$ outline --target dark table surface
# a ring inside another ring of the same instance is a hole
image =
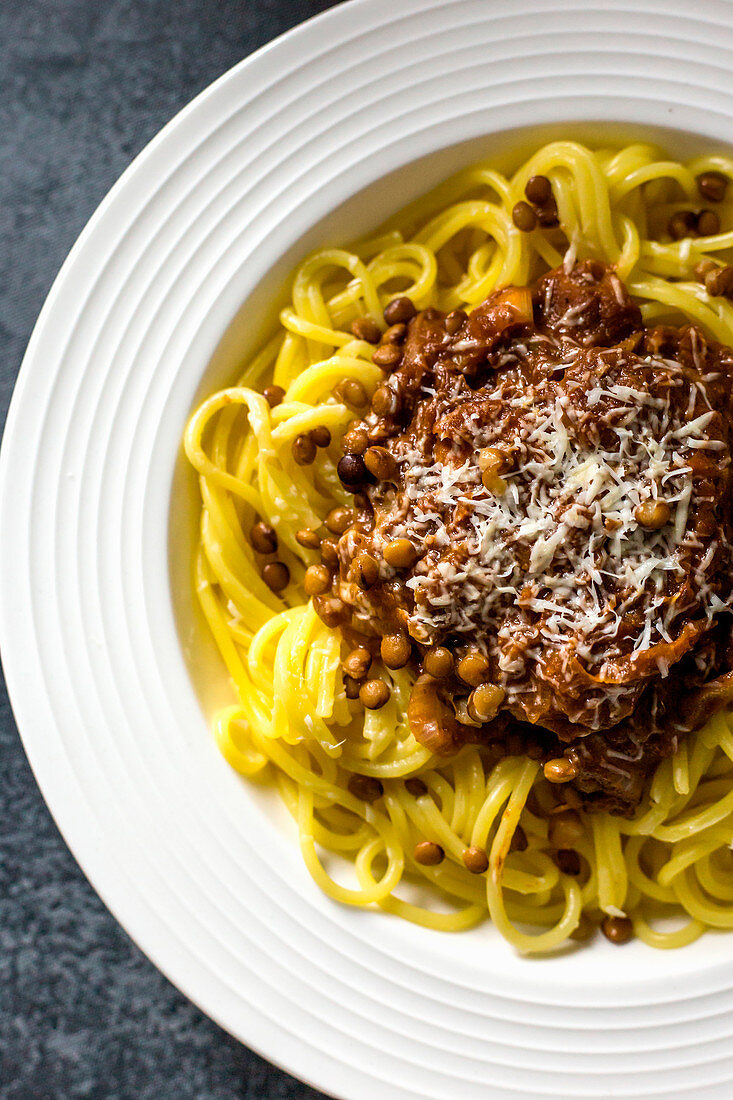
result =
[[[79,232],[114,181],[153,135],[200,90],[246,55],[295,24],[334,5],[334,0],[0,0],[0,417],[4,420],[25,345],[52,281]],[[145,1100],[315,1098],[321,1095],[288,1077],[230,1038],[192,1006],[141,954],[98,899],[65,846],[41,798],[22,749],[3,684],[0,697],[0,1096],[5,1100]]]

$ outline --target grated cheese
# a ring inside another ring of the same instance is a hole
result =
[[[697,502],[691,457],[698,449],[723,450],[726,444],[707,435],[715,416],[702,378],[690,386],[690,402],[671,399],[685,382],[679,362],[652,356],[633,363],[657,382],[645,390],[622,381],[629,356],[609,349],[582,349],[565,335],[554,342],[564,380],[559,388],[551,370],[536,382],[527,384],[520,368],[535,346],[515,345],[501,357],[506,370],[474,395],[464,386],[435,396],[436,434],[459,402],[481,399],[481,411],[463,417],[462,433],[443,464],[404,438],[392,446],[401,471],[401,492],[390,491],[375,507],[375,545],[403,536],[425,551],[407,584],[415,599],[407,622],[414,637],[431,642],[451,634],[465,637],[491,656],[510,703],[528,691],[531,679],[547,675],[550,662],[565,670],[576,660],[601,683],[595,703],[584,695],[577,707],[598,709],[590,728],[607,726],[609,704],[629,711],[640,690],[638,684],[611,684],[614,661],[674,640],[676,619],[690,612],[690,599],[668,598],[688,570],[694,590],[695,617],[709,620],[733,602],[710,583],[716,549],[699,545],[691,523]],[[488,445],[511,453],[511,468],[500,473],[508,488],[499,496],[487,491],[482,484],[477,453]],[[647,530],[636,521],[635,510],[647,499],[667,502],[673,519],[660,530]],[[668,661],[657,658],[659,673],[666,676]]]

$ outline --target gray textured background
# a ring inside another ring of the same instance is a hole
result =
[[[98,203],[135,154],[193,96],[248,53],[300,21],[333,5],[334,0],[0,0],[0,415],[3,423],[16,375],[32,326],[61,262]],[[321,1095],[292,1080],[228,1037],[178,993],[137,950],[97,898],[65,846],[44,805],[21,748],[3,683],[0,696],[0,1096],[5,1100],[146,1100],[314,1098]]]

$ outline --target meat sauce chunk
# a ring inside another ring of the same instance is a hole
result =
[[[537,324],[557,336],[568,336],[582,346],[612,347],[642,328],[641,312],[630,299],[621,281],[614,271],[597,261],[588,260],[576,265],[567,273],[561,268],[550,272],[538,281],[535,293]]]

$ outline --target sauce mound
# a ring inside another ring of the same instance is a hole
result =
[[[368,415],[345,436],[356,443],[351,457],[356,519],[338,540],[338,620],[347,638],[374,651],[384,636],[407,635],[418,677],[409,709],[413,732],[437,752],[451,752],[467,740],[492,745],[498,755],[525,752],[546,762],[545,775],[573,786],[584,801],[628,813],[638,802],[656,762],[733,693],[731,486],[730,446],[732,350],[707,340],[697,327],[648,329],[615,272],[592,260],[548,273],[533,287],[499,290],[469,315],[426,310],[410,319],[397,345]],[[323,614],[328,599],[314,601]]]

